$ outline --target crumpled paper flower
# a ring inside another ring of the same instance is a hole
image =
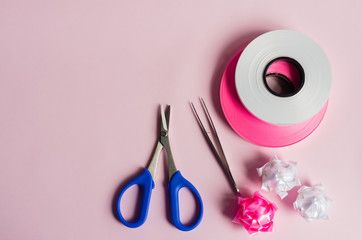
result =
[[[276,192],[282,199],[288,195],[287,191],[288,191],[295,187],[301,185],[297,172],[296,163],[294,162],[285,162],[280,160],[274,155],[271,160],[262,167],[257,169],[258,175],[262,177],[262,190],[272,191]]]
[[[331,202],[330,198],[326,196],[323,186],[319,184],[310,187],[302,186],[298,191],[298,195],[296,200],[294,203],[294,208],[300,212],[301,216],[305,218],[309,221],[316,219],[328,219],[327,210]]]
[[[265,198],[257,190],[252,198],[243,198],[239,197],[238,200],[239,208],[233,222],[240,224],[243,224],[246,229],[251,236],[259,232],[274,232],[274,225],[273,220],[275,212],[278,208],[274,204],[270,202]]]

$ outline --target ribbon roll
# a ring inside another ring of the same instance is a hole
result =
[[[221,80],[220,91],[220,101],[225,116],[231,127],[240,135],[247,140],[258,145],[270,147],[279,147],[291,145],[302,140],[314,131],[323,119],[327,108],[332,81],[332,74],[328,59],[322,50],[313,40],[297,32],[286,30],[279,30],[266,33],[256,38],[241,52],[234,57],[226,68]],[[273,82],[277,82],[277,86],[273,86]]]
[[[332,80],[332,75],[329,62],[325,54],[318,44],[303,34],[294,31],[286,30],[279,30],[266,33],[256,38],[245,48],[238,61],[235,72],[235,81],[236,87],[240,100],[251,113],[258,118],[268,123],[282,125],[290,125],[305,122],[317,114],[327,102],[331,88]],[[266,74],[269,67],[275,62],[281,60],[289,64],[295,69],[294,72],[298,72],[300,82],[294,91],[288,94],[283,95],[275,94],[268,86],[266,82]]]

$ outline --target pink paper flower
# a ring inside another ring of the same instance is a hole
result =
[[[273,220],[275,212],[278,208],[274,204],[270,202],[265,198],[257,191],[252,198],[243,198],[239,197],[238,200],[239,208],[233,222],[243,224],[246,229],[251,236],[259,232],[274,232],[274,225]]]

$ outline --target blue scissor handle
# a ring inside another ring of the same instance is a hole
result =
[[[133,179],[124,187],[119,195],[117,203],[117,214],[119,219],[122,223],[128,227],[133,228],[135,228],[141,226],[145,221],[147,217],[152,189],[153,189],[155,185],[151,175],[147,168],[145,169],[142,174]],[[129,222],[124,219],[121,213],[120,208],[121,199],[124,193],[129,187],[133,186],[134,185],[138,185],[141,187],[142,191],[142,199],[140,211],[138,219],[134,222]]]
[[[181,175],[180,171],[177,171],[172,177],[169,183],[168,187],[170,192],[171,212],[171,217],[174,225],[180,230],[185,231],[189,231],[193,229],[198,226],[202,218],[203,214],[203,205],[201,197],[199,193],[195,187],[187,180]],[[196,197],[199,204],[200,209],[199,210],[199,214],[197,218],[192,225],[188,225],[188,226],[182,224],[180,220],[179,207],[179,200],[178,196],[179,190],[184,187],[190,189],[190,190]]]

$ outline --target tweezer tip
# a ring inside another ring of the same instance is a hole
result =
[[[192,101],[189,101],[190,106],[193,111],[195,112],[196,110],[194,105]]]

